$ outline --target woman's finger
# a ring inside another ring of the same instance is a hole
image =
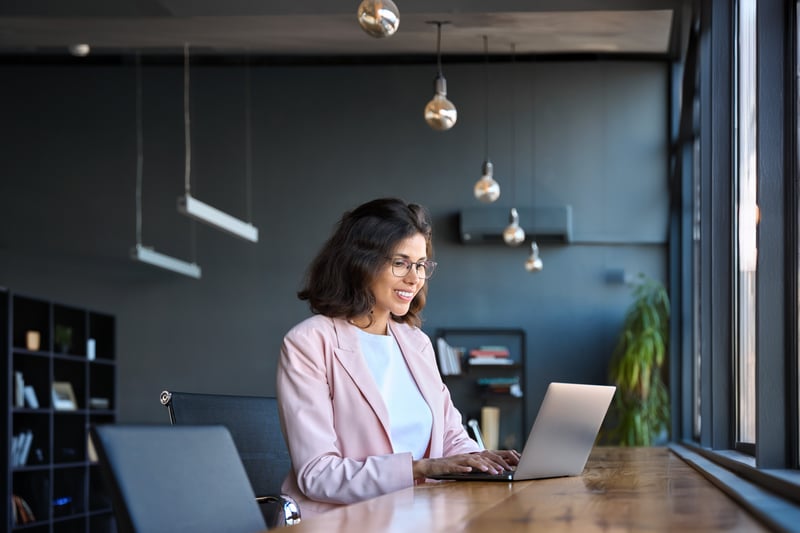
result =
[[[490,451],[488,450],[481,453],[482,457],[497,467],[501,469],[506,470],[510,469],[512,465],[510,463],[511,459],[505,455],[502,451]]]

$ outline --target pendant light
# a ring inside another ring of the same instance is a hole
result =
[[[397,31],[400,22],[399,11],[397,7],[392,0],[363,0],[360,4],[357,11],[357,19],[360,26],[366,33],[375,38],[382,38],[391,36]]]
[[[178,197],[178,212],[231,235],[254,243],[258,242],[258,229],[249,222],[241,220],[210,205],[195,198],[191,193],[191,144],[190,121],[189,84],[189,46],[187,42],[184,46],[184,126],[185,148],[185,195]]]
[[[482,166],[482,177],[475,183],[474,190],[474,194],[477,199],[485,203],[491,203],[497,200],[500,195],[500,187],[493,177],[493,166],[489,158],[489,105],[488,46],[488,36],[483,36],[484,47],[485,93],[485,157]]]
[[[510,223],[503,231],[503,238],[505,243],[510,246],[517,246],[525,241],[525,233],[519,224],[519,218],[517,209],[512,207],[510,211],[509,219]]]
[[[516,208],[512,207],[510,211],[509,222],[511,223],[505,229],[503,233],[503,238],[505,243],[510,246],[517,246],[525,241],[525,231],[520,227],[518,213]],[[512,154],[511,182],[512,188],[512,199],[516,200],[516,112],[512,116],[511,140]],[[511,44],[512,75],[515,71],[515,45]],[[515,82],[512,94],[512,108],[516,109],[516,84]]]
[[[142,245],[142,191],[143,169],[142,96],[141,67],[141,61],[139,52],[137,52],[135,65],[136,79],[136,153],[137,157],[136,170],[136,194],[135,199],[136,217],[135,221],[136,243],[131,252],[131,259],[197,279],[201,277],[201,269],[194,261],[190,263],[156,251],[153,247]],[[192,241],[192,250],[194,256],[194,241]]]
[[[540,272],[543,268],[543,263],[539,255],[539,251],[537,243],[534,240],[531,244],[531,254],[527,259],[525,263],[525,269],[530,272]]]
[[[543,262],[539,255],[539,248],[534,235],[532,235],[531,252],[524,265],[526,270],[533,273],[540,272],[543,268]],[[531,93],[531,144],[531,174],[530,185],[532,197],[534,193],[534,177],[536,173],[535,162],[533,155],[533,148],[535,145],[535,94]]]
[[[68,49],[70,54],[76,57],[85,57],[90,53],[91,49],[90,45],[85,43],[77,43],[69,45]]]
[[[427,104],[424,111],[424,116],[427,123],[432,129],[440,131],[448,130],[454,126],[457,120],[457,111],[453,103],[446,98],[447,93],[446,82],[442,72],[441,59],[441,28],[442,24],[446,24],[450,21],[429,21],[428,23],[437,25],[437,65],[438,71],[434,83],[435,92],[434,96]]]

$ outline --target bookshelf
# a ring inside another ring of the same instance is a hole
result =
[[[525,331],[521,329],[477,328],[443,328],[436,331],[434,342],[441,374],[450,391],[453,402],[462,414],[465,425],[471,418],[481,423],[482,408],[487,406],[499,408],[498,448],[517,448],[521,453],[526,438],[525,417],[525,382],[526,348]],[[469,364],[470,353],[483,349],[483,357],[501,347],[506,348],[507,353],[501,354],[496,362],[482,360],[482,364]],[[440,341],[457,351],[458,363],[446,362],[448,356],[442,351],[447,349]]]
[[[7,387],[6,408],[2,410],[6,437],[0,445],[7,459],[4,463],[3,507],[0,521],[3,531],[33,533],[71,533],[115,530],[110,499],[106,495],[99,466],[92,459],[88,439],[89,424],[114,422],[116,418],[115,319],[111,315],[18,294],[0,288],[0,345],[6,356],[1,378]],[[54,396],[53,383],[67,384]]]

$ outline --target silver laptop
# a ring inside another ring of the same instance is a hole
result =
[[[514,470],[495,474],[481,472],[457,473],[437,475],[433,479],[484,480],[509,481],[581,475],[615,391],[616,387],[609,386],[562,383],[553,382],[549,385],[521,455],[519,463]]]

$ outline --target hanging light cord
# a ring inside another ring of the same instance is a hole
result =
[[[531,115],[530,126],[531,124],[530,139],[530,156],[531,168],[530,179],[531,207],[533,208],[536,199],[535,194],[535,185],[534,187],[536,173],[535,162],[535,156],[536,138],[535,134],[536,128],[536,117],[535,113],[536,107],[536,95],[534,90],[530,92],[531,97],[530,101]],[[531,230],[531,242],[532,256],[539,257],[539,251],[535,235]],[[536,56],[532,55],[532,60],[531,67],[536,67]],[[536,72],[535,68],[531,68],[532,75],[534,80],[535,87]]]
[[[184,103],[184,126],[185,148],[185,191],[187,195],[190,194],[191,156],[190,114],[189,93],[189,86],[190,82],[189,73],[189,43],[184,43]]]
[[[135,92],[136,110],[136,178],[136,220],[135,229],[137,246],[141,246],[142,240],[142,188],[143,166],[143,146],[142,123],[142,96],[141,65],[140,52],[137,51],[135,58],[135,70],[136,88]]]
[[[184,134],[185,140],[185,191],[186,195],[190,195],[191,190],[190,186],[191,166],[191,145],[190,122],[190,109],[189,88],[190,84],[189,69],[189,45],[187,41],[184,45]],[[196,225],[193,219],[190,222],[190,238],[191,258],[193,263],[196,263],[197,252],[196,237]]]
[[[442,22],[436,22],[437,26],[437,60],[438,76],[441,77],[443,76],[442,70],[441,55],[441,30]]]
[[[536,164],[535,156],[536,138],[535,134],[536,128],[536,117],[535,113],[536,109],[536,93],[534,89],[530,93],[530,110],[531,117],[530,124],[531,128],[530,133],[530,156],[531,168],[530,178],[531,206],[532,208],[536,199],[534,185],[536,173],[535,162]],[[535,87],[536,65],[536,58],[534,54],[533,56],[530,70],[534,79],[534,85]]]
[[[488,38],[485,34],[483,37],[484,47],[485,94],[485,161],[489,162],[489,85],[488,62]]]
[[[512,113],[512,120],[511,136],[512,158],[511,177],[512,187],[512,199],[516,202],[516,130],[517,124],[516,117],[516,113]],[[511,56],[512,78],[515,78],[516,69],[515,58],[515,44],[511,43]],[[517,90],[516,83],[512,83],[512,109],[517,109],[516,100],[516,96]]]
[[[249,57],[248,56],[245,67],[245,103],[246,113],[245,117],[246,139],[246,168],[246,202],[247,218],[248,222],[252,222],[252,144],[251,121],[251,92],[250,69]]]

